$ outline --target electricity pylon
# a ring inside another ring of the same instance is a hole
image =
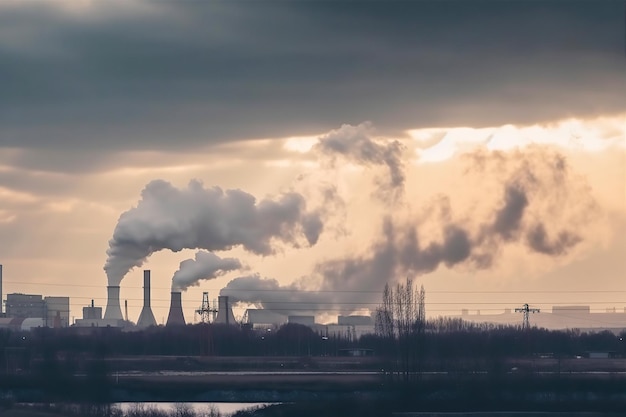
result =
[[[522,330],[526,330],[530,329],[530,325],[529,318],[530,313],[539,313],[541,309],[534,308],[530,308],[528,304],[526,303],[520,308],[515,308],[515,312],[519,312],[523,313],[523,317]]]

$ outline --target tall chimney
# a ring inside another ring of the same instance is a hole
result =
[[[236,323],[232,309],[229,304],[229,296],[218,296],[218,312],[216,320],[215,318],[215,323],[224,324],[236,324]]]
[[[150,270],[144,270],[144,294],[143,307],[136,326],[144,328],[151,326],[156,326],[156,322],[155,318],[151,309],[151,305]]]
[[[182,309],[181,292],[171,292],[171,301],[169,313],[167,321],[165,326],[182,325],[186,325],[185,321],[184,316]]]
[[[105,313],[104,318],[106,320],[123,320],[120,304],[120,286],[107,286],[107,304]]]

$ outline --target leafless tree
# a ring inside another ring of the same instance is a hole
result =
[[[419,376],[422,353],[422,343],[425,326],[425,292],[423,286],[418,290],[414,288],[413,280],[407,276],[405,283],[397,283],[394,288],[386,284],[383,293],[382,305],[376,310],[376,333],[385,340],[390,348],[389,372],[392,377],[398,376],[403,382],[409,382]]]

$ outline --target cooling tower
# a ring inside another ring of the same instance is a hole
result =
[[[181,292],[171,292],[171,303],[167,321],[166,326],[179,325],[186,325],[182,309]]]
[[[120,286],[107,286],[107,302],[106,309],[104,317],[105,320],[123,320],[120,304]]]
[[[137,322],[137,327],[145,328],[151,326],[156,326],[156,322],[155,318],[151,309],[151,303],[150,296],[151,298],[150,281],[150,270],[144,270],[144,294],[143,307]]]
[[[218,313],[216,318],[215,323],[226,324],[236,324],[236,322],[231,308],[229,302],[229,296],[218,296]]]

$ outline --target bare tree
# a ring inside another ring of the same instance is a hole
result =
[[[376,333],[385,340],[389,349],[390,359],[388,367],[392,377],[397,375],[403,382],[408,382],[419,376],[422,353],[422,343],[425,326],[425,293],[423,285],[419,291],[415,289],[411,278],[407,277],[405,283],[399,283],[393,288],[386,284],[383,293],[383,302],[376,312]]]

